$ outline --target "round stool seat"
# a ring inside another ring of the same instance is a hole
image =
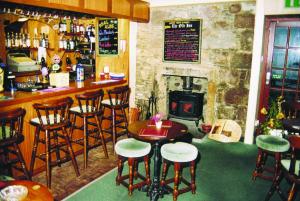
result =
[[[127,138],[129,139],[124,139],[117,142],[115,146],[115,150],[118,155],[129,158],[135,158],[144,156],[148,154],[150,154],[149,153],[151,149],[151,144],[149,143],[144,142],[136,140],[133,138]]]
[[[289,144],[288,140],[282,138],[277,136],[265,135],[258,135],[260,136],[256,137],[256,143],[259,148],[269,151],[274,152],[284,152],[288,151],[290,147],[290,142]]]
[[[170,144],[164,144],[161,148],[161,154],[164,159],[175,162],[189,162],[194,160],[197,158],[198,152],[197,148],[193,145],[186,143],[182,142],[178,142],[173,144],[169,143]]]

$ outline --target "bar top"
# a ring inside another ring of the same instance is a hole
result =
[[[6,106],[8,106],[21,103],[28,102],[41,99],[55,97],[55,96],[71,94],[72,93],[77,93],[83,92],[87,90],[97,89],[101,88],[114,86],[123,84],[127,82],[127,80],[97,80],[90,79],[80,82],[75,82],[77,81],[70,82],[70,83],[69,87],[60,87],[48,89],[41,90],[33,92],[29,92],[17,91],[13,93],[9,92],[4,92],[0,93],[0,108]]]

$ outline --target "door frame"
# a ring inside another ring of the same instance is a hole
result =
[[[263,55],[263,67],[261,71],[261,77],[259,98],[258,119],[259,121],[263,120],[264,116],[260,113],[260,109],[267,106],[268,105],[269,93],[266,92],[269,91],[270,85],[266,85],[266,73],[271,70],[269,69],[272,61],[272,55],[273,51],[269,51],[269,47],[273,46],[274,42],[274,34],[270,41],[269,42],[270,36],[269,38],[271,25],[274,22],[285,22],[296,21],[300,21],[300,17],[296,17],[292,15],[290,16],[266,16],[265,21],[265,26],[264,30],[265,32],[264,36]]]

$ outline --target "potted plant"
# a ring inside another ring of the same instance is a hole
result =
[[[282,120],[285,116],[282,111],[281,105],[283,101],[283,97],[281,96],[280,96],[275,99],[277,100],[272,100],[268,109],[267,110],[264,106],[260,111],[260,113],[265,116],[265,120],[259,125],[260,130],[262,134],[268,134],[278,136],[282,136],[283,127]]]

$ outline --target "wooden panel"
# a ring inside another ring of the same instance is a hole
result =
[[[117,14],[121,15],[130,16],[130,9],[131,5],[130,0],[112,0],[112,12],[113,14]]]
[[[134,0],[136,1],[134,1],[133,14],[133,18],[144,19],[148,21],[149,21],[149,11],[150,11],[149,7],[149,3],[141,1]]]
[[[84,3],[84,8],[87,9],[95,10],[100,11],[107,12],[108,10],[108,0],[85,0]]]
[[[49,3],[53,3],[65,5],[79,7],[80,5],[80,0],[48,0]]]

